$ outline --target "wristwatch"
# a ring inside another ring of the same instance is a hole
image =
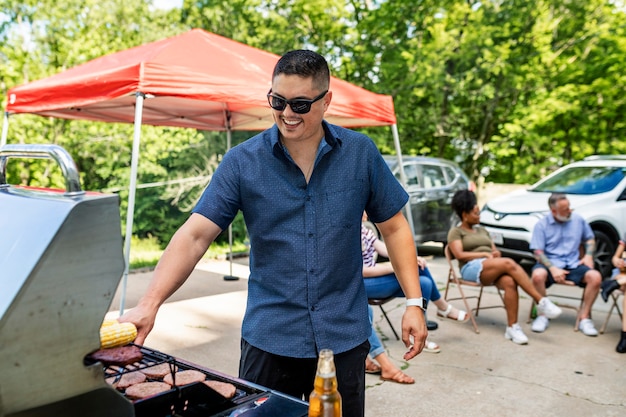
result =
[[[424,312],[425,310],[425,300],[422,296],[421,298],[415,298],[407,299],[406,301],[406,305],[407,307],[411,306],[415,306],[420,307]]]

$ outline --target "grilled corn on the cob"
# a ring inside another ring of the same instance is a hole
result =
[[[111,348],[126,345],[134,341],[137,335],[137,330],[134,324],[126,322],[124,323],[120,323],[115,320],[105,320],[100,329],[100,334],[101,348]]]

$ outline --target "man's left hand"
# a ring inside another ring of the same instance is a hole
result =
[[[418,355],[424,347],[428,333],[426,323],[424,311],[418,307],[412,306],[406,308],[405,312],[402,319],[402,339],[406,347],[410,350],[404,354],[404,359],[409,360]]]
[[[583,257],[581,260],[581,264],[585,265],[590,268],[593,269],[594,269],[594,260],[592,255],[587,254],[583,256]]]

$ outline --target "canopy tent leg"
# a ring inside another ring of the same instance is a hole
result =
[[[9,113],[5,111],[4,113],[3,120],[2,133],[0,139],[0,147],[4,146],[6,144],[7,138],[8,133]]]
[[[402,185],[406,190],[407,187],[407,182],[406,175],[403,168],[403,163],[402,152],[399,139],[398,129],[396,124],[391,125],[391,126],[397,158],[399,169],[400,176],[400,180]],[[405,206],[406,216],[415,242],[415,231],[411,208],[410,197]]]
[[[128,203],[126,225],[126,231],[124,241],[124,247],[125,267],[122,282],[122,288],[120,304],[120,315],[124,314],[125,305],[127,284],[130,260],[130,254],[132,234],[135,200],[140,144],[143,104],[145,95],[137,91],[136,96],[133,143],[131,161],[131,168]]]
[[[222,276],[224,280],[231,281],[237,280],[240,278],[233,275],[233,242],[232,225],[232,221],[228,228],[229,250],[229,275]],[[231,115],[228,109],[225,113],[227,140],[227,152],[231,149],[232,145],[232,132],[230,124],[230,119]]]

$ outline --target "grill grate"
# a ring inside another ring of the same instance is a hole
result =
[[[167,364],[169,373],[175,378],[175,373],[180,371],[189,370],[199,371],[206,375],[206,379],[232,384],[237,389],[234,397],[230,399],[225,398],[203,383],[196,383],[178,387],[174,386],[169,390],[151,397],[139,400],[133,400],[136,416],[184,416],[207,415],[233,407],[255,398],[266,391],[244,384],[199,367],[180,360],[175,357],[144,346],[134,345],[139,348],[143,356],[140,361],[124,366],[109,365],[104,367],[104,372],[107,382],[117,389],[117,391],[125,395],[125,389],[116,385],[124,375],[134,372],[146,371],[150,368]],[[156,381],[163,382],[163,376],[156,377],[147,375],[146,382]],[[88,355],[85,359],[86,366],[95,363]]]

